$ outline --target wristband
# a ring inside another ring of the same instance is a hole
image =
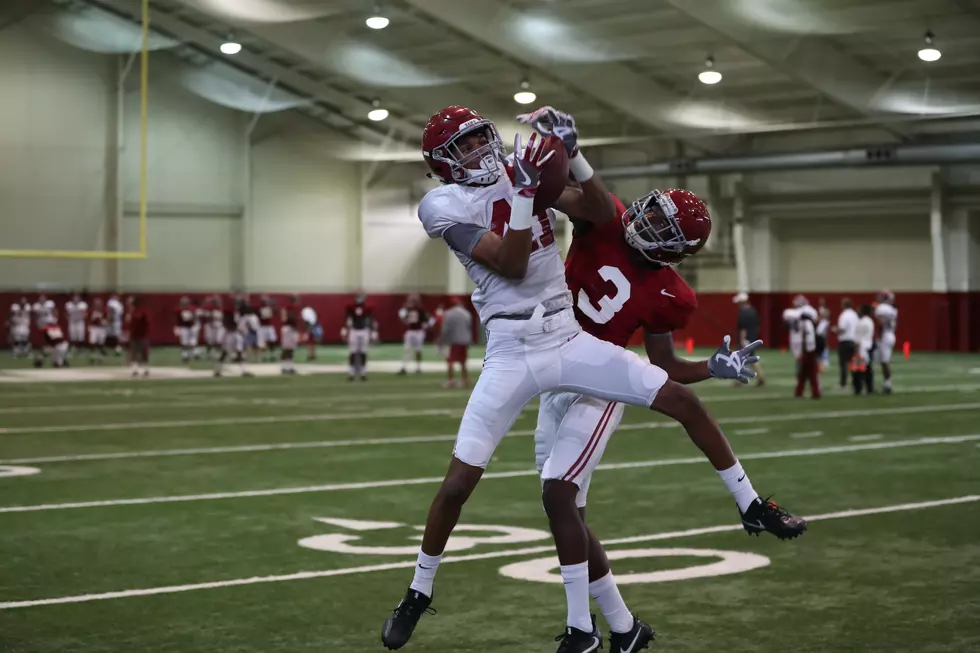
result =
[[[586,182],[594,176],[594,171],[581,152],[569,160],[569,169],[577,182],[582,183]]]
[[[513,197],[509,225],[509,229],[516,230],[523,230],[530,229],[533,221],[533,198],[523,196],[516,193]]]

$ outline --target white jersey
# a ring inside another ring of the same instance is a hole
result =
[[[35,322],[40,328],[54,321],[53,315],[56,306],[52,300],[47,300],[43,302],[37,302],[31,307],[35,317]]]
[[[118,299],[110,298],[106,305],[109,323],[113,325],[117,328],[121,327],[124,309],[122,304]]]
[[[873,319],[869,316],[864,316],[859,319],[855,329],[855,341],[859,351],[863,357],[867,357],[874,343],[875,327]]]
[[[29,330],[30,324],[30,313],[31,307],[27,304],[22,305],[17,303],[11,304],[10,315],[10,326],[14,331]]]
[[[874,315],[881,327],[882,335],[886,333],[895,333],[897,325],[898,310],[893,305],[886,303],[879,303],[875,309]]]
[[[571,307],[571,295],[565,282],[564,267],[554,236],[555,218],[553,211],[549,210],[532,223],[533,244],[526,275],[522,280],[507,279],[473,260],[467,252],[452,249],[477,287],[471,298],[484,325],[493,315],[526,313],[548,300],[554,300],[549,309]],[[476,239],[486,231],[492,231],[502,237],[506,231],[510,216],[513,187],[506,173],[493,185],[480,187],[449,184],[429,191],[419,206],[418,215],[428,235],[432,238],[443,238],[447,230],[456,225],[465,225],[471,228]]]
[[[67,315],[67,319],[70,324],[75,324],[84,323],[88,306],[86,302],[80,300],[79,302],[69,301],[65,303],[65,310]]]

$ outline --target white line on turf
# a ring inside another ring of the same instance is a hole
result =
[[[42,599],[4,602],[0,603],[2,610],[157,595],[258,584],[312,579],[409,568],[416,566],[417,560],[404,561],[337,569],[299,572],[290,574],[234,579],[210,582],[117,591]],[[969,495],[953,498],[842,511],[806,516],[809,522],[850,518],[940,507],[980,501],[980,495]],[[630,544],[736,531],[743,529],[739,523],[604,540],[605,545]],[[541,546],[447,557],[440,564],[446,564],[554,552],[553,544]]]
[[[732,431],[736,435],[747,435],[764,434],[769,432],[769,428],[755,428],[751,429],[739,429]]]
[[[879,440],[883,438],[883,434],[868,434],[864,435],[857,435],[848,437],[848,440],[854,442],[863,442],[870,441]]]
[[[819,437],[823,435],[823,431],[809,431],[805,432],[790,433],[789,437],[795,439],[801,439]]]
[[[0,464],[42,463],[108,460],[133,458],[238,453],[315,448],[409,444],[424,442],[455,441],[455,434],[407,436],[392,437],[260,444],[162,450],[132,451],[24,458],[0,460]],[[821,413],[809,412],[756,416],[743,416],[717,419],[720,424],[750,424],[762,422],[805,421],[816,419],[832,419],[941,411],[966,410],[980,408],[979,403],[931,406],[921,406],[825,412]],[[658,421],[621,424],[616,431],[630,431],[680,427],[679,423],[672,421]],[[517,430],[509,432],[508,437],[534,435],[534,430]],[[267,421],[289,421],[288,416],[279,418],[258,418]],[[86,424],[85,431],[98,430]],[[445,411],[451,415],[454,411]]]
[[[403,486],[442,483],[443,476],[406,479],[339,483],[314,486],[278,488],[259,490],[214,493],[191,495],[179,495],[66,503],[0,507],[0,513],[13,513],[135,505],[262,497]],[[815,448],[748,453],[738,456],[742,460],[751,460],[822,455],[918,446],[953,444],[980,440],[980,434],[927,438]],[[603,471],[706,463],[706,459],[700,455],[696,457],[660,459],[619,463],[600,464],[596,470]],[[512,471],[485,473],[481,479],[500,479],[537,476],[538,472],[532,468]]]
[[[335,421],[344,420],[369,420],[374,419],[431,416],[446,416],[457,417],[461,415],[461,408],[405,410],[400,409],[350,413],[333,413],[298,415],[284,415],[226,418],[118,423],[100,424],[37,426],[0,428],[0,435],[32,433],[53,433],[96,432],[118,430],[135,430],[240,425]]]
[[[440,416],[457,417],[461,416],[462,407],[447,409],[370,411],[355,413],[332,413],[301,415],[285,415],[191,420],[157,421],[101,424],[35,426],[0,428],[0,435],[35,433],[65,433],[131,430],[261,424],[295,422],[312,422],[346,420],[350,421],[423,416]],[[980,401],[971,403],[912,406],[888,408],[778,414],[762,416],[725,418],[717,420],[723,424],[762,423],[789,421],[796,419],[831,419],[889,414],[909,414],[979,409]],[[679,423],[662,421],[620,425],[617,430],[676,427]],[[524,410],[535,410],[535,405],[528,405]]]

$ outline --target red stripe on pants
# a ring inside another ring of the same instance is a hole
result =
[[[603,413],[589,441],[583,451],[567,473],[562,478],[562,480],[571,481],[580,474],[589,461],[602,438],[606,427],[610,419],[616,402],[610,402]]]

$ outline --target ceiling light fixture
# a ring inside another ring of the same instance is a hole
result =
[[[934,62],[941,58],[941,53],[937,48],[933,47],[935,35],[929,29],[924,36],[926,46],[918,51],[918,57],[925,62]]]
[[[389,112],[385,109],[380,107],[380,101],[376,99],[372,101],[372,110],[367,115],[369,120],[377,122],[385,120],[389,116]]]
[[[240,43],[230,40],[220,45],[220,51],[224,54],[229,55],[233,55],[237,54],[242,50],[242,46]]]
[[[705,62],[705,70],[698,74],[698,78],[703,84],[712,85],[719,83],[722,79],[722,74],[719,72],[713,69],[714,65],[714,59],[710,55]]]
[[[380,7],[381,6],[375,5],[374,10],[372,15],[365,20],[366,24],[370,29],[380,30],[386,28],[390,23],[389,19],[382,14]]]
[[[536,94],[528,89],[531,87],[527,79],[521,81],[520,86],[521,90],[514,94],[514,100],[520,104],[532,104],[537,98]]]

